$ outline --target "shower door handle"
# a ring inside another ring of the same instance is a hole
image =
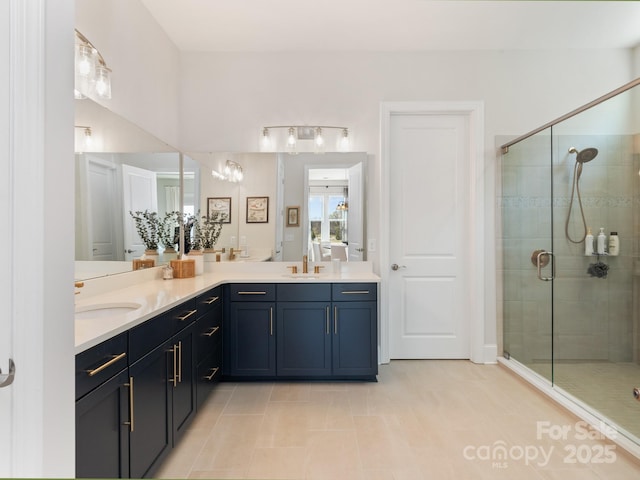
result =
[[[541,250],[537,254],[536,258],[537,274],[539,280],[546,281],[552,281],[555,277],[555,257],[553,252]],[[546,262],[542,259],[543,256],[547,256],[551,258],[551,277],[542,277],[542,267],[548,263],[548,259]]]

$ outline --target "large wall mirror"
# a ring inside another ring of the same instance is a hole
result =
[[[351,261],[366,260],[365,248],[366,214],[364,207],[367,154],[362,152],[348,153],[301,153],[294,155],[283,153],[212,153],[190,152],[184,156],[195,161],[201,173],[199,186],[201,211],[204,215],[212,205],[230,206],[229,222],[224,224],[218,244],[219,248],[249,248],[246,260],[299,261],[305,253],[314,261],[328,261],[332,256]],[[244,177],[236,183],[225,178],[225,168],[228,163],[242,168]],[[252,211],[253,207],[265,209],[257,215]]]
[[[178,151],[142,129],[89,99],[76,100],[75,113],[75,127],[76,175],[75,276],[78,280],[125,272],[132,269],[132,259],[140,257],[144,252],[129,211],[144,210],[156,211],[161,217],[166,212],[179,210],[180,200],[179,176],[180,168],[180,157]],[[199,166],[185,157],[184,193],[185,205],[195,211],[199,197]]]

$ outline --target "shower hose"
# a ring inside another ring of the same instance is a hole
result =
[[[584,242],[587,234],[587,226],[583,208],[579,186],[579,180],[582,164],[576,161],[574,168],[574,173],[570,203],[565,225],[565,233],[568,240],[573,243],[578,244]],[[574,193],[577,193],[578,201],[583,224],[584,232],[582,237],[578,240],[572,239],[569,233],[569,226],[573,203]]]

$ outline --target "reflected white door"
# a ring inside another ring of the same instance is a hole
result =
[[[472,278],[469,269],[470,216],[469,159],[469,124],[467,114],[393,114],[390,119],[389,218],[390,237],[389,256],[391,270],[389,274],[389,342],[390,358],[434,359],[439,358],[470,358],[470,314],[469,310]]]
[[[139,258],[144,252],[146,248],[139,236],[136,230],[134,221],[129,212],[143,211],[147,210],[157,212],[157,188],[156,173],[154,172],[127,165],[123,165],[123,194],[124,228],[125,260],[131,260],[134,258]]]
[[[348,231],[348,261],[362,261],[364,250],[363,225],[363,166],[361,162],[348,169],[348,221],[347,225]]]

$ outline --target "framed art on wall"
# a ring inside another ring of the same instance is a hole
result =
[[[264,196],[262,197],[247,197],[246,218],[246,223],[268,223],[268,211],[269,197]]]
[[[299,227],[299,206],[292,206],[286,208],[286,227]]]
[[[208,197],[207,200],[207,215],[209,218],[212,214],[217,213],[220,215],[227,215],[221,223],[231,223],[231,197]]]

